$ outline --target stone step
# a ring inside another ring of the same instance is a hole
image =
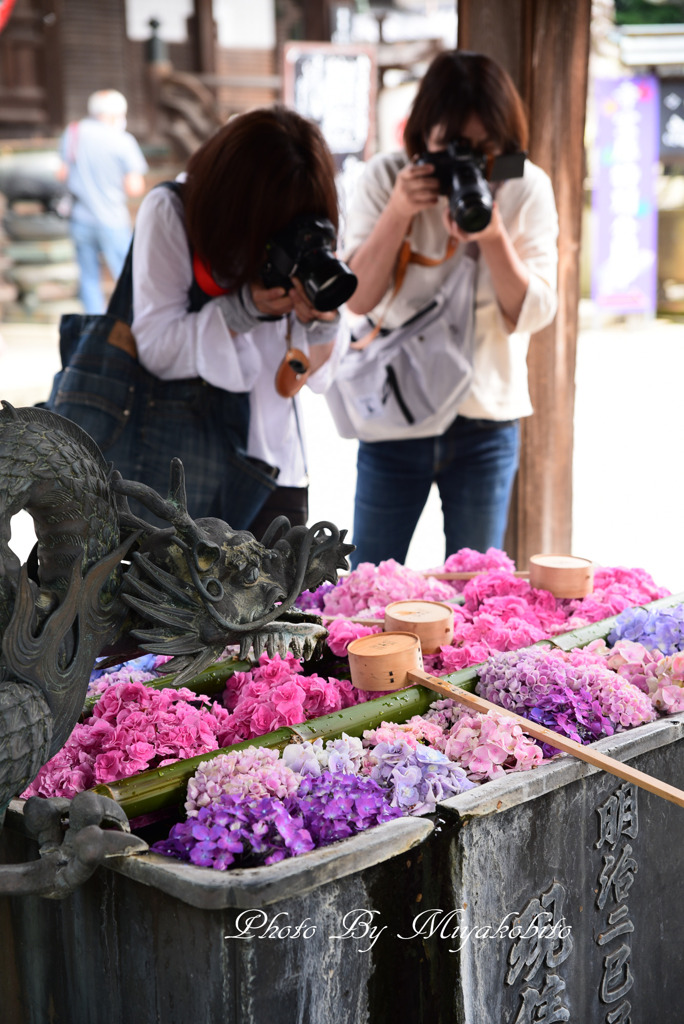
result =
[[[43,263],[60,263],[74,261],[74,246],[71,239],[54,239],[52,240],[15,241],[6,243],[4,247],[4,253],[9,260],[16,264]]]
[[[44,282],[65,282],[70,283],[79,280],[79,269],[74,261],[59,263],[31,264],[16,264],[5,270],[5,277],[10,281],[15,283],[24,290],[29,290]]]

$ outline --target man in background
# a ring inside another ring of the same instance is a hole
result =
[[[70,222],[80,273],[80,297],[86,313],[103,313],[106,307],[101,281],[100,254],[103,257],[115,282],[121,272],[130,242],[132,230],[127,200],[143,194],[148,166],[136,139],[126,130],[127,100],[117,90],[102,90],[92,94],[88,101],[88,117],[68,125],[60,140],[60,155],[62,162],[58,176],[67,186],[74,199]]]

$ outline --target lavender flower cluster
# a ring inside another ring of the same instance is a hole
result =
[[[634,608],[625,609],[617,618],[616,622],[607,639],[609,645],[614,646],[619,640],[628,640],[640,643],[649,650],[658,650],[668,656],[684,650],[684,604],[671,608],[656,609]]]
[[[405,741],[401,740],[393,743],[381,742],[372,749],[370,777],[385,786],[389,786],[392,794],[391,805],[404,813],[419,815],[434,813],[437,802],[451,797],[474,787],[476,783],[469,780],[464,769],[436,749],[419,744],[414,748]]]
[[[627,680],[617,676],[593,657],[546,648],[534,648],[490,656],[482,668],[476,691],[488,700],[581,743],[589,743],[603,736],[611,736],[615,730],[651,721],[655,716],[651,703],[645,694]],[[555,749],[544,743],[542,747],[545,756],[553,756]]]

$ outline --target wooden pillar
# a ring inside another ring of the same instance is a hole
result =
[[[217,69],[216,57],[217,35],[216,24],[213,18],[212,0],[194,0],[193,7],[194,14],[187,19],[189,37],[192,43],[194,66],[193,71],[198,74],[214,74]]]
[[[584,128],[587,88],[591,0],[458,0],[458,48],[487,53],[505,67],[514,79],[527,106],[530,124],[529,157],[551,175],[559,216],[559,307],[554,323],[532,338],[528,360],[530,387],[534,415],[523,421],[521,460],[509,517],[505,548],[522,569],[532,553],[570,551],[572,523],[572,470],[575,360],[578,323],[580,235],[584,171]]]
[[[331,33],[329,4],[324,0],[302,0],[301,6],[303,11],[304,33],[304,39],[308,41],[324,41],[329,42]]]

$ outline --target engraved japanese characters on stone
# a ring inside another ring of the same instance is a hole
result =
[[[605,1024],[631,1024],[631,1004],[625,997],[632,987],[635,979],[630,966],[631,947],[626,938],[634,931],[634,925],[630,918],[627,901],[638,867],[632,844],[624,841],[624,837],[634,840],[638,835],[637,788],[630,784],[622,784],[597,810],[599,827],[595,849],[609,848],[603,852],[596,893],[596,905],[600,911],[608,910],[604,925],[596,936],[597,945],[604,950],[601,979],[598,993],[599,1001],[605,1005],[620,1003],[606,1012]]]

